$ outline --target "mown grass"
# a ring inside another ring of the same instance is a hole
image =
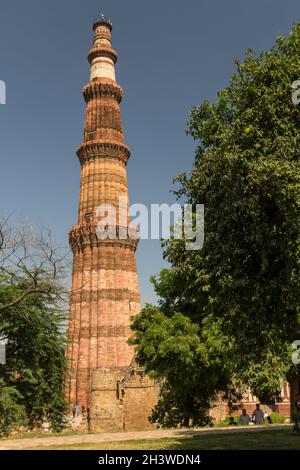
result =
[[[35,439],[49,437],[59,437],[66,436],[81,435],[85,435],[90,434],[85,431],[79,431],[65,430],[65,431],[54,433],[55,432],[30,431],[22,433],[15,435],[4,436],[0,436],[0,441],[7,440],[7,439],[11,440],[26,439]]]
[[[291,429],[277,431],[243,432],[238,433],[204,434],[194,436],[139,440],[90,443],[71,444],[61,445],[53,445],[45,447],[40,446],[29,449],[40,450],[123,450],[287,450],[300,450],[300,435],[295,434]]]

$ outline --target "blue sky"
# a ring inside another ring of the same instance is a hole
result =
[[[246,47],[259,51],[271,47],[277,35],[287,35],[292,24],[300,19],[300,0],[166,0],[162,1],[120,0],[59,0],[8,0],[0,0],[0,79],[7,83],[7,105],[0,105],[0,188],[1,214],[13,214],[14,218],[52,228],[54,238],[57,244],[67,246],[67,229],[76,223],[80,167],[75,152],[82,139],[85,105],[81,93],[82,87],[88,80],[89,67],[86,56],[92,42],[92,19],[102,12],[113,21],[113,47],[118,51],[117,79],[125,91],[125,97],[121,106],[126,141],[131,148],[132,154],[128,167],[129,186],[131,203],[172,203],[175,199],[170,192],[173,177],[180,171],[191,169],[195,144],[185,133],[189,110],[205,99],[214,100],[218,90],[226,86],[233,71],[235,59],[243,57]],[[155,297],[149,281],[150,275],[159,271],[164,264],[159,241],[142,241],[139,246],[137,256],[142,302],[154,301]]]

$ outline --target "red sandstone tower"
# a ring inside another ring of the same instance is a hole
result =
[[[126,236],[121,239],[98,239],[96,231],[98,221],[97,208],[103,204],[111,204],[117,209],[116,233],[120,233],[120,222],[119,197],[128,198],[126,167],[131,152],[124,141],[119,105],[123,95],[122,88],[115,82],[115,64],[118,56],[111,46],[112,23],[102,16],[93,23],[94,36],[93,46],[89,52],[88,59],[91,66],[90,80],[83,90],[83,95],[86,102],[86,115],[83,141],[76,153],[81,165],[81,174],[78,222],[69,232],[69,241],[74,256],[69,318],[67,355],[69,359],[71,371],[67,387],[68,400],[71,404],[76,403],[80,406],[90,407],[93,375],[95,371],[105,371],[114,375],[114,371],[125,371],[131,362],[134,351],[126,342],[131,335],[130,317],[138,313],[140,309],[139,290],[136,269],[135,253],[137,241]],[[125,219],[129,217],[126,211]]]

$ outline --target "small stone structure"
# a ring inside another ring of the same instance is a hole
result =
[[[133,430],[141,430],[154,427],[148,419],[157,401],[159,390],[159,384],[147,376],[142,368],[133,361],[128,368],[110,369],[103,369],[95,370],[92,377],[91,398],[91,417],[90,428],[91,432],[110,431]]]

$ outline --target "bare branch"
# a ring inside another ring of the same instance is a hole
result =
[[[15,306],[28,296],[35,294],[45,295],[52,302],[65,302],[68,297],[68,292],[64,284],[69,271],[68,255],[58,248],[53,246],[51,234],[51,230],[41,230],[38,235],[33,231],[32,227],[23,225],[21,228],[16,228],[10,225],[7,219],[0,219],[0,282],[9,283],[17,287],[17,293],[16,298],[4,305],[0,305],[0,311],[10,308]]]

